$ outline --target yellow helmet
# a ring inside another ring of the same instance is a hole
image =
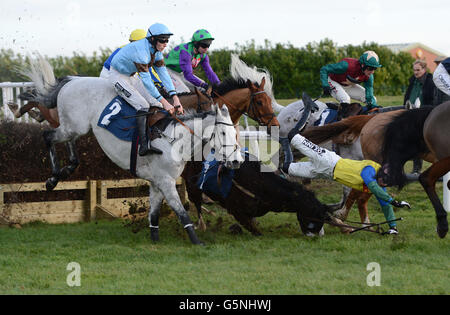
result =
[[[132,41],[136,41],[142,39],[146,37],[146,31],[143,29],[136,29],[131,32],[129,39],[130,43]]]

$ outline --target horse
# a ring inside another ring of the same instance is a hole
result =
[[[159,211],[164,197],[175,212],[193,244],[203,244],[196,235],[191,221],[181,201],[176,189],[176,180],[181,174],[188,159],[196,152],[201,149],[203,141],[210,143],[215,150],[217,158],[232,168],[237,168],[243,161],[236,138],[236,132],[231,120],[227,107],[212,106],[212,112],[194,113],[188,112],[176,120],[181,124],[170,123],[163,132],[163,136],[153,141],[154,145],[164,151],[162,155],[137,156],[136,165],[136,175],[149,181],[150,208],[149,215],[151,238],[154,242],[159,241]],[[37,97],[31,101],[45,104],[57,104],[60,123],[59,128],[45,131],[44,138],[49,150],[52,167],[52,176],[47,182],[47,188],[52,188],[61,179],[65,178],[72,173],[79,163],[75,151],[75,140],[92,130],[103,151],[115,164],[126,170],[130,170],[130,153],[132,149],[130,142],[118,139],[112,133],[96,125],[105,107],[117,94],[108,81],[100,78],[84,77],[67,77],[51,87],[44,88],[45,74],[54,76],[53,71],[48,63],[39,62],[37,66],[31,68],[35,84],[38,89]],[[70,164],[60,170],[54,145],[59,142],[68,142],[70,157]]]
[[[316,198],[314,193],[306,189],[299,183],[293,182],[279,176],[272,172],[261,172],[261,161],[256,161],[256,157],[251,158],[247,155],[245,161],[239,169],[235,170],[230,191],[226,198],[219,194],[209,191],[205,191],[206,195],[226,209],[238,222],[254,236],[258,236],[263,235],[255,223],[254,217],[260,217],[271,211],[276,212],[287,212],[296,213],[301,230],[305,235],[310,236],[320,234],[323,224],[329,222],[329,214],[330,210],[328,206],[322,203]],[[199,176],[193,176],[187,180],[187,187],[195,187]]]
[[[271,89],[271,80],[270,73],[256,68],[251,68],[238,58],[237,55],[233,54],[230,69],[232,76],[224,80],[218,85],[214,86],[211,95],[215,103],[221,105],[226,104],[229,109],[230,114],[233,124],[238,125],[240,117],[244,114],[246,114],[260,125],[264,125],[270,127],[279,127],[279,123],[273,111],[273,93]],[[199,161],[189,161],[186,165],[182,175],[185,180],[189,200],[195,205],[197,212],[198,224],[202,230],[206,229],[203,219],[202,212],[202,191],[190,179],[198,175],[202,168],[202,163]],[[269,132],[272,128],[268,128]]]
[[[354,117],[355,120],[361,120],[363,127],[352,132],[347,128],[343,127],[339,132],[335,130],[328,133],[329,138],[337,134],[345,132],[351,134],[353,139],[359,138],[364,158],[373,160],[381,164],[387,173],[383,181],[389,186],[396,186],[400,189],[406,184],[407,180],[403,170],[404,165],[408,160],[419,157],[433,164],[419,176],[419,180],[431,202],[435,210],[438,224],[437,229],[438,236],[444,238],[448,230],[447,215],[435,191],[435,183],[438,178],[450,171],[450,150],[448,136],[450,130],[448,122],[450,118],[450,101],[435,107],[427,106],[409,110],[403,110],[378,114],[368,119],[363,116]],[[371,195],[369,194],[352,191],[341,213],[344,219],[355,200],[357,199],[361,217],[363,211],[367,213],[367,202]],[[323,126],[310,131],[303,135],[317,143],[328,139],[325,129],[331,126]]]

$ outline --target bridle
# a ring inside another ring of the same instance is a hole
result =
[[[259,106],[259,105],[255,103],[254,97],[259,94],[263,94],[263,93],[267,94],[266,91],[260,91],[252,93],[251,94],[251,98],[248,106],[242,110],[237,107],[215,91],[212,92],[229,107],[238,112],[242,115],[244,115],[248,112],[248,116],[254,120],[260,125],[265,125],[269,126],[274,118],[276,117],[274,113],[264,114],[266,115],[260,115],[256,109],[255,106]],[[270,118],[267,124],[266,124],[261,120],[266,117]]]

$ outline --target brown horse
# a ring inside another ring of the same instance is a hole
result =
[[[447,137],[450,133],[450,101],[435,107],[426,107],[405,111],[400,111],[381,113],[368,119],[363,118],[364,116],[355,117],[351,118],[361,124],[365,122],[358,135],[358,128],[354,128],[353,133],[349,131],[350,127],[341,129],[338,133],[342,134],[346,132],[352,134],[351,139],[360,136],[361,148],[366,159],[370,159],[382,164],[387,171],[385,182],[390,186],[397,186],[402,189],[406,182],[403,166],[408,160],[419,157],[431,163],[430,167],[419,176],[419,180],[428,196],[435,210],[438,223],[437,230],[439,237],[444,238],[448,230],[447,215],[435,191],[436,180],[450,171],[450,141]],[[357,200],[361,218],[367,217],[367,203],[371,194],[364,193],[352,190],[346,202],[343,213],[344,220],[353,203]],[[309,134],[305,135],[314,140],[318,143],[327,139],[325,130],[315,131],[309,129]],[[332,137],[337,138],[336,133],[329,135],[328,139]],[[348,126],[355,126],[351,122]]]

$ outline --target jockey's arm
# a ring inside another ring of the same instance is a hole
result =
[[[184,50],[180,52],[179,62],[184,78],[195,86],[200,87],[207,88],[207,84],[202,80],[196,76],[194,75],[192,66],[191,61],[192,56],[186,51],[185,52]]]
[[[220,84],[220,81],[218,77],[211,67],[210,63],[209,62],[209,57],[207,54],[201,63],[202,68],[203,68],[208,79],[211,83],[211,84],[216,85]]]
[[[323,66],[320,70],[320,78],[322,86],[323,87],[329,87],[328,81],[328,77],[330,73],[338,74],[342,74],[346,72],[348,68],[348,64],[346,61],[342,61],[334,64],[330,64]]]
[[[150,74],[149,69],[149,65],[147,64],[141,64],[135,63],[136,68],[142,81],[142,82],[147,90],[150,94],[152,96],[158,101],[162,104],[163,108],[169,111],[169,112],[173,112],[173,106],[164,99],[161,95],[158,90],[155,86]]]
[[[375,169],[371,166],[367,166],[361,171],[361,176],[364,182],[369,189],[371,193],[373,193],[377,199],[381,207],[383,213],[385,217],[386,221],[390,221],[395,220],[395,217],[391,203],[394,199],[387,193],[385,187],[380,187],[377,183],[376,177],[376,173]],[[389,224],[390,227],[395,227],[396,223],[391,221]]]
[[[181,103],[178,97],[172,80],[170,76],[164,63],[164,59],[160,59],[155,61],[154,68],[161,80],[165,88],[169,95],[173,97],[173,106],[177,111],[178,113],[182,114],[183,112],[183,108]]]
[[[364,83],[365,93],[366,103],[369,108],[378,107],[376,100],[373,93],[374,90],[373,87],[374,78],[372,73],[369,78],[369,80]]]

